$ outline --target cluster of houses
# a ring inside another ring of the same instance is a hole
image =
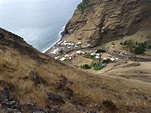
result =
[[[113,61],[111,62],[117,61],[120,59],[116,57],[114,57],[111,55],[106,53],[102,55],[102,59],[104,60],[108,60]]]
[[[60,41],[56,44],[59,46],[67,47],[68,49],[73,48],[77,48],[83,43],[79,41],[80,42],[76,42],[78,43],[64,41],[62,41],[64,40]]]
[[[65,53],[69,51],[77,49],[81,46],[82,42],[78,42],[75,44],[74,42],[60,41],[54,46],[54,50],[53,48],[49,54],[54,57],[54,56],[58,56],[58,55],[63,53],[64,52]]]
[[[109,60],[113,62],[118,60],[118,58],[115,58],[113,57],[109,54],[104,55],[104,53],[96,53],[97,50],[92,50],[94,51],[89,50],[81,51],[83,50],[79,50],[69,53],[71,54],[65,54],[72,50],[75,50],[79,48],[82,44],[82,42],[80,42],[80,41],[76,43],[72,42],[68,42],[64,40],[65,41],[61,40],[63,41],[59,41],[56,45],[55,48],[50,52],[52,53],[50,53],[52,57],[58,60],[62,61],[69,60],[69,61],[73,59],[79,55],[83,55],[88,53],[89,55],[98,60]],[[120,53],[122,52],[119,51],[113,51],[119,54]],[[90,46],[89,44],[88,46]]]
[[[123,51],[117,50],[112,51],[116,54],[118,54],[122,56],[126,56],[130,54],[130,53]]]
[[[53,47],[54,49],[53,48],[49,54],[51,54],[53,56],[59,55],[61,52],[61,55],[64,51],[66,54],[66,52],[80,48],[81,48],[82,44],[82,42],[80,41],[76,43],[72,42],[67,42],[66,40],[62,40],[60,41]],[[92,44],[86,43],[86,47],[90,47],[91,45]]]
[[[69,61],[73,59],[79,55],[83,55],[87,53],[88,53],[96,59],[99,60],[109,60],[113,62],[119,60],[119,58],[112,57],[110,54],[102,53],[104,54],[100,53],[96,53],[95,51],[86,51],[78,50],[75,52],[73,52],[69,54],[66,54],[62,56],[56,56],[55,59],[57,59],[61,61],[69,60]]]
[[[86,53],[80,50],[77,51],[69,54],[66,54],[61,57],[59,56],[55,57],[55,59],[60,59],[60,61],[71,60],[79,55],[82,55]]]
[[[77,54],[75,52],[73,53],[69,55],[70,54],[65,54],[64,56],[60,58],[60,61],[71,60],[77,56]],[[56,58],[55,57],[55,59],[56,59]]]
[[[100,58],[101,60],[101,54],[99,53],[91,52],[90,55],[95,57],[95,58],[99,60]]]

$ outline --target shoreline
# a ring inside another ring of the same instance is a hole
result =
[[[65,33],[65,29],[66,25],[64,25],[59,33],[59,36],[57,37],[59,37],[57,41],[48,48],[46,50],[42,51],[42,53],[47,54],[54,48],[57,47],[57,43],[63,40]]]

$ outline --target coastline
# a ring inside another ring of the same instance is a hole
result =
[[[59,37],[57,41],[48,48],[46,50],[42,51],[42,53],[47,54],[54,48],[57,47],[57,43],[63,40],[64,36],[65,30],[66,25],[64,25],[59,33],[59,36],[57,37]]]

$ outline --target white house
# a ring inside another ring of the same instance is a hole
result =
[[[95,56],[96,59],[100,59],[102,57],[98,56]]]
[[[113,63],[115,60],[114,58],[110,58],[110,59]]]
[[[82,43],[83,42],[78,42],[77,45],[81,45]]]
[[[63,57],[59,60],[61,61],[65,61],[66,59],[67,58]]]

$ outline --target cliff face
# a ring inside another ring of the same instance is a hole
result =
[[[83,1],[78,7],[73,16],[66,26],[65,31],[65,37],[70,38],[81,40],[84,44],[87,42],[92,44],[92,46],[102,43],[104,43],[117,39],[125,37],[123,36],[128,36],[133,34],[139,31],[151,30],[151,19],[151,1],[149,0],[83,0]]]

